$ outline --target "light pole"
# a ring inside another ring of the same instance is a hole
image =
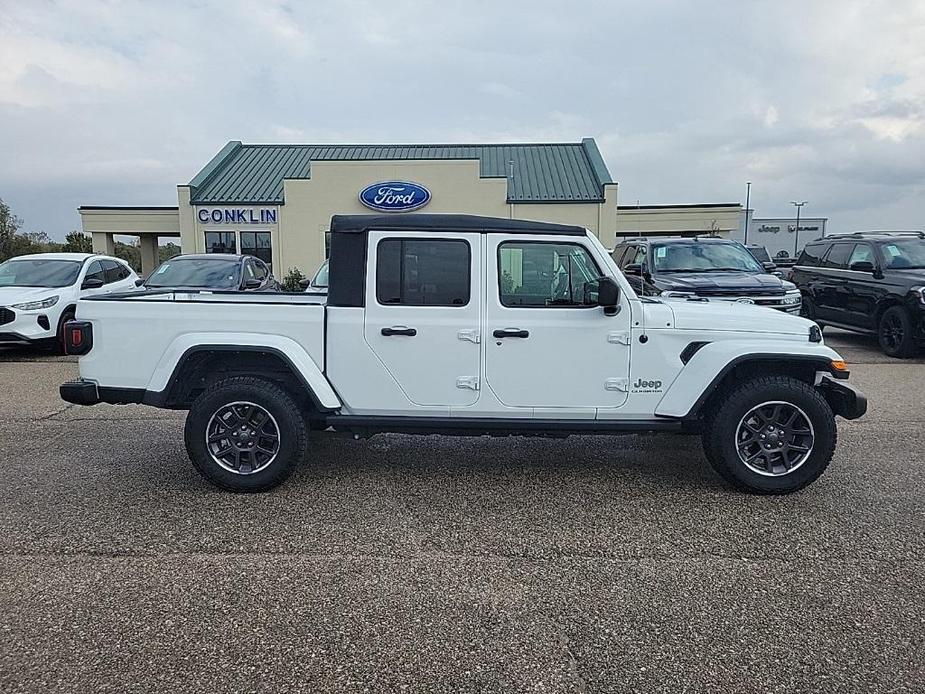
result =
[[[796,207],[796,224],[795,231],[794,254],[793,258],[796,258],[798,250],[799,228],[800,215],[801,209],[808,201],[791,201],[791,204]]]
[[[745,214],[744,244],[747,245],[748,239],[749,215],[750,191],[751,186],[751,182],[749,180],[747,183],[746,205]]]

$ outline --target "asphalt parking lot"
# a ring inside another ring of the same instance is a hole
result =
[[[731,492],[709,471],[696,438],[656,436],[578,437],[552,440],[379,436],[367,441],[332,439],[315,442],[313,462],[274,493],[243,497],[214,490],[193,471],[182,444],[183,414],[131,406],[73,407],[57,399],[57,385],[77,374],[74,360],[21,353],[0,354],[0,627],[0,692],[296,691],[595,692],[922,692],[925,686],[925,358],[900,363],[880,355],[869,339],[827,330],[825,339],[851,362],[852,380],[868,394],[871,410],[863,420],[839,423],[840,446],[830,469],[813,487],[790,497],[760,498]]]

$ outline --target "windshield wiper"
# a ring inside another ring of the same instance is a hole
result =
[[[660,272],[665,273],[669,272],[674,273],[696,273],[719,272],[725,271],[746,272],[748,271],[735,268],[682,268],[680,269],[669,269],[657,270]]]

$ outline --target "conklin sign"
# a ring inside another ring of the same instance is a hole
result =
[[[200,223],[231,224],[259,224],[264,225],[277,223],[277,209],[269,208],[198,208],[197,217]]]

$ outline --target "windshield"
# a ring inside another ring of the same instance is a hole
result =
[[[193,258],[184,259],[180,258],[164,262],[146,281],[144,286],[153,288],[166,287],[177,287],[223,289],[237,289],[239,285],[239,264],[238,260]]]
[[[886,243],[881,246],[884,262],[884,267],[890,269],[925,269],[925,240],[919,239],[904,240]]]
[[[653,247],[654,266],[657,272],[700,272],[723,271],[741,271],[757,273],[765,272],[763,268],[744,247],[733,243],[699,243],[694,242],[666,245],[657,245]]]
[[[0,286],[43,287],[63,287],[73,284],[76,280],[82,265],[81,261],[17,258],[0,264]]]
[[[319,269],[311,282],[311,287],[328,287],[328,282],[329,264],[326,260]]]

